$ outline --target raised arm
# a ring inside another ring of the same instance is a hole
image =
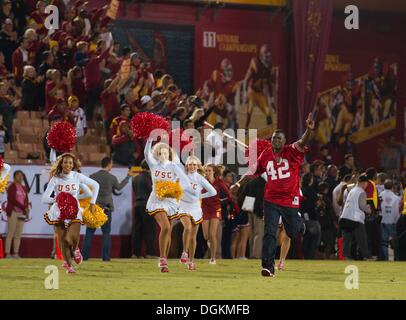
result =
[[[53,177],[48,183],[47,187],[42,197],[42,203],[48,204],[52,204],[55,203],[56,199],[57,198],[52,198],[51,195],[55,190],[56,183],[56,179]]]
[[[9,165],[5,163],[4,164],[4,165],[0,175],[0,181],[1,181],[9,174],[11,169],[10,165]]]
[[[310,140],[311,134],[315,127],[315,123],[312,116],[312,113],[309,113],[308,117],[306,121],[306,130],[302,137],[297,141],[297,143],[302,150],[306,145],[307,145]]]
[[[153,157],[152,152],[152,143],[153,139],[152,138],[148,138],[145,146],[144,153],[145,159],[149,167],[151,168],[157,164],[157,160]]]
[[[99,183],[92,179],[82,174],[79,174],[79,183],[82,184],[86,184],[86,185],[91,187],[92,188],[91,197],[90,203],[93,204],[97,203],[96,202],[99,191],[100,185],[99,187]]]
[[[202,176],[200,180],[202,187],[208,192],[202,193],[202,199],[208,198],[217,195],[217,192],[215,188],[203,177]]]

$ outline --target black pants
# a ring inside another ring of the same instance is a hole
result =
[[[133,231],[133,254],[137,256],[141,256],[141,249],[142,241],[144,240],[146,244],[146,254],[153,256],[155,255],[154,245],[155,235],[155,223],[154,218],[147,214],[145,206],[135,206],[135,219]]]
[[[292,239],[296,239],[296,237],[300,231],[302,224],[302,220],[298,213],[298,209],[278,205],[265,201],[264,202],[264,232],[262,252],[262,267],[268,269],[274,274],[274,261],[277,247],[276,236],[280,216],[282,216],[282,221],[287,235]]]
[[[367,258],[369,254],[368,253],[368,247],[367,236],[366,232],[365,225],[361,223],[356,223],[356,226],[352,229],[342,229],[343,239],[343,254],[345,258],[352,258],[351,251],[351,245],[353,237],[354,237],[358,245],[359,250],[361,254],[362,258]]]
[[[368,242],[369,256],[377,256],[379,255],[380,239],[380,235],[379,224],[375,218],[369,219],[365,218],[365,226],[367,237]]]
[[[306,222],[306,232],[304,236],[303,237],[303,251],[304,259],[315,259],[316,253],[319,247],[321,240],[321,226],[319,222],[315,220],[310,220]]]

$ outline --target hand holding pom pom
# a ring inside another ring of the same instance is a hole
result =
[[[153,114],[148,112],[139,112],[132,117],[131,124],[131,128],[133,133],[136,138],[148,139],[152,131],[156,129],[161,129],[167,131],[169,130],[169,125],[168,121],[164,118],[158,115]]]
[[[47,138],[48,145],[53,149],[59,152],[69,152],[75,147],[76,141],[76,131],[75,127],[71,124],[65,121],[61,121],[53,125],[48,133]]]
[[[58,207],[60,211],[60,219],[61,221],[66,220],[72,220],[76,218],[79,209],[77,200],[70,193],[64,192],[62,192],[57,195],[56,200]]]

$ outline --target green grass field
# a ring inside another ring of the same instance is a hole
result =
[[[80,267],[76,275],[68,275],[59,267],[59,290],[45,290],[44,283],[46,277],[45,266],[50,265],[60,266],[61,262],[47,259],[1,259],[0,264],[0,299],[161,299],[191,299],[195,300],[216,299],[242,299],[246,300],[269,299],[406,299],[406,263],[396,262],[320,261],[287,261],[286,271],[278,272],[275,278],[261,278],[258,260],[218,260],[217,265],[209,265],[207,260],[197,260],[197,271],[190,272],[176,260],[169,261],[170,273],[166,274],[159,273],[156,260],[142,259],[117,259],[108,263],[95,260],[86,261]],[[347,275],[344,271],[346,266],[351,264],[359,267],[359,290],[346,290],[344,284]]]

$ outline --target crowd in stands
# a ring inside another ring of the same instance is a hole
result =
[[[227,120],[224,96],[214,97],[201,89],[193,95],[186,94],[175,84],[174,78],[163,70],[153,68],[151,61],[147,61],[129,47],[122,48],[114,39],[108,28],[112,21],[106,14],[107,7],[90,9],[84,1],[49,1],[0,0],[0,154],[7,158],[6,144],[10,151],[17,141],[13,124],[20,112],[30,112],[30,118],[34,114],[49,124],[44,129],[49,129],[54,122],[63,120],[71,122],[76,128],[78,144],[88,140],[89,135],[95,135],[96,141],[102,139],[89,129],[96,127],[95,123],[103,123],[101,133],[110,148],[107,153],[111,153],[114,163],[123,166],[142,165],[144,141],[134,137],[130,125],[131,116],[142,111],[148,111],[179,122],[184,129],[194,128],[201,129],[210,115],[216,114]],[[300,208],[306,227],[305,234],[292,241],[290,258],[338,258],[337,239],[341,237],[339,218],[345,205],[344,189],[357,182],[361,171],[356,167],[353,155],[347,154],[341,167],[329,154],[327,147],[323,147],[317,160],[302,165],[301,188],[303,195]],[[212,184],[216,181],[222,186],[221,223],[218,229],[219,257],[228,258],[260,258],[263,232],[262,202],[265,180],[260,177],[253,178],[241,188],[238,195],[231,195],[229,189],[237,177],[225,166],[215,165]],[[365,172],[368,177],[367,200],[373,212],[366,216],[365,224],[368,241],[368,256],[362,258],[388,258],[382,252],[382,246],[387,246],[389,237],[383,230],[381,220],[382,212],[378,194],[389,188],[401,199],[399,203],[403,206],[403,190],[406,186],[406,175],[392,175],[400,171],[400,158],[406,147],[392,140],[386,147],[382,160],[382,167],[386,173],[370,168]],[[154,225],[139,209],[136,213],[140,218],[135,227],[134,256],[141,256],[140,245],[143,235],[147,240],[148,255],[153,255],[152,248]],[[45,8],[48,3],[58,5],[61,29],[51,32],[45,28],[44,23],[46,17]],[[208,235],[200,232],[197,257],[206,255]],[[256,197],[253,209],[249,212],[241,209],[246,195]],[[174,227],[173,254],[177,254],[175,244],[181,242],[180,224]],[[402,215],[398,223],[398,231],[390,235],[390,239],[401,238],[405,223]],[[406,246],[398,246],[397,259],[405,255]],[[46,158],[50,153],[43,132],[43,142]],[[355,242],[352,258],[358,258]],[[149,182],[136,181],[133,185],[145,185]],[[211,123],[218,128],[225,127],[220,123]],[[143,198],[137,199],[141,207]],[[142,175],[142,179],[148,179],[148,175]]]

